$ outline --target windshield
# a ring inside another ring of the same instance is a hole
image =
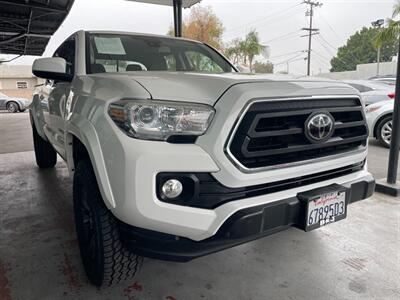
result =
[[[88,73],[143,71],[179,71],[209,73],[221,73],[234,71],[230,63],[223,58],[220,54],[204,44],[188,41],[169,38],[120,34],[101,34],[93,33],[89,35],[89,54],[87,58],[88,62]]]

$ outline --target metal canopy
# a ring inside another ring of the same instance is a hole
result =
[[[129,0],[127,1],[141,2],[151,4],[165,5],[169,6],[173,6],[173,0]],[[189,8],[195,4],[199,3],[202,0],[182,0],[182,7],[185,8]]]
[[[182,8],[188,8],[202,1],[200,0],[126,0],[129,1],[140,2],[144,3],[153,4],[172,6],[173,6],[174,18],[175,37],[181,37],[182,35]]]
[[[35,55],[42,55],[50,38],[59,27],[69,12],[73,4],[74,0],[0,0],[0,54]]]

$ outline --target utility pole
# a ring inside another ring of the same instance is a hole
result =
[[[380,29],[384,24],[384,19],[379,19],[370,23],[374,28],[376,28]],[[380,72],[380,55],[381,47],[378,47],[377,52],[377,76],[379,76]]]
[[[309,16],[310,19],[309,24],[309,28],[302,28],[302,30],[307,31],[308,31],[308,36],[307,34],[309,40],[308,43],[308,47],[307,68],[307,75],[310,76],[311,65],[311,61],[312,41],[312,35],[318,34],[319,29],[313,28],[313,23],[314,7],[321,7],[323,3],[317,2],[315,2],[311,0],[305,0],[302,2],[310,6],[308,11],[306,12],[306,16]]]

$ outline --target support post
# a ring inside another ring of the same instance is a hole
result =
[[[182,37],[182,0],[173,0],[174,19],[174,23],[175,35],[177,37]]]
[[[395,95],[393,116],[392,129],[392,135],[390,148],[388,168],[387,179],[382,179],[377,181],[376,187],[376,191],[396,197],[400,196],[400,184],[397,180],[397,175],[399,158],[400,142],[400,43],[399,46],[399,51],[397,63],[397,73]]]

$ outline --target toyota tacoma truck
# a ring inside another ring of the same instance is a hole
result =
[[[33,65],[33,74],[47,80],[35,93],[30,113],[37,166],[41,168],[55,167],[58,154],[66,163],[73,182],[73,200],[76,229],[83,265],[90,281],[96,286],[109,285],[134,275],[139,268],[143,257],[183,262],[272,234],[291,227],[309,231],[346,218],[349,204],[370,197],[374,189],[374,179],[368,171],[366,162],[368,130],[359,93],[344,83],[313,78],[266,75],[240,74],[225,57],[207,44],[180,38],[119,32],[79,31],[68,38],[55,52],[53,57],[37,59]]]

